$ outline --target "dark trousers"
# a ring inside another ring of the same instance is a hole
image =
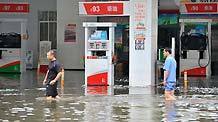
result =
[[[50,81],[46,86],[46,96],[49,97],[49,96],[56,97],[58,95],[57,88],[57,81],[55,84],[51,85],[50,86]]]

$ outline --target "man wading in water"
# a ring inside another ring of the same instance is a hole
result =
[[[172,55],[170,54],[172,53],[171,49],[167,48],[165,48],[163,53],[166,58],[163,69],[164,69],[164,81],[163,83],[165,87],[165,100],[176,100],[174,96],[174,92],[176,83],[176,69],[177,65],[176,61]]]
[[[57,87],[58,81],[62,75],[61,69],[62,71],[60,63],[56,60],[56,52],[54,50],[50,50],[47,54],[47,58],[49,61],[48,71],[47,72],[43,82],[43,85],[46,85],[46,96],[47,100],[52,100],[56,98],[59,98],[57,90]]]

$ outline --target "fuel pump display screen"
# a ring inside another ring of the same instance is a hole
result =
[[[102,49],[107,49],[107,43],[102,43],[101,47],[102,45]]]
[[[94,44],[96,45],[96,49],[100,49],[101,47],[101,43],[97,42],[99,43]]]
[[[106,42],[89,42],[88,45],[88,50],[108,50],[108,43]]]
[[[89,43],[89,49],[95,49],[95,44],[93,43]]]

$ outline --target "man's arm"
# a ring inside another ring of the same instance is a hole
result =
[[[44,86],[47,81],[47,77],[48,77],[49,70],[48,70],[45,76],[45,77],[43,82]]]
[[[61,75],[62,77],[62,72],[59,72],[55,79],[53,80],[58,81],[56,80],[60,79]]]
[[[51,86],[52,85],[62,76],[62,72],[59,72],[55,78],[55,79],[50,82]]]
[[[163,83],[165,86],[169,73],[169,71],[165,70],[164,73],[164,79]]]
[[[163,84],[166,85],[166,82],[169,75],[170,65],[170,60],[168,60],[166,59],[163,69],[164,69],[164,77],[163,81],[164,79]]]

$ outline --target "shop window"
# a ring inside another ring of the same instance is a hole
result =
[[[40,11],[39,14],[39,26],[40,34],[39,32],[40,41],[51,41],[51,47],[52,49],[56,49],[57,47],[57,12],[55,11]]]

